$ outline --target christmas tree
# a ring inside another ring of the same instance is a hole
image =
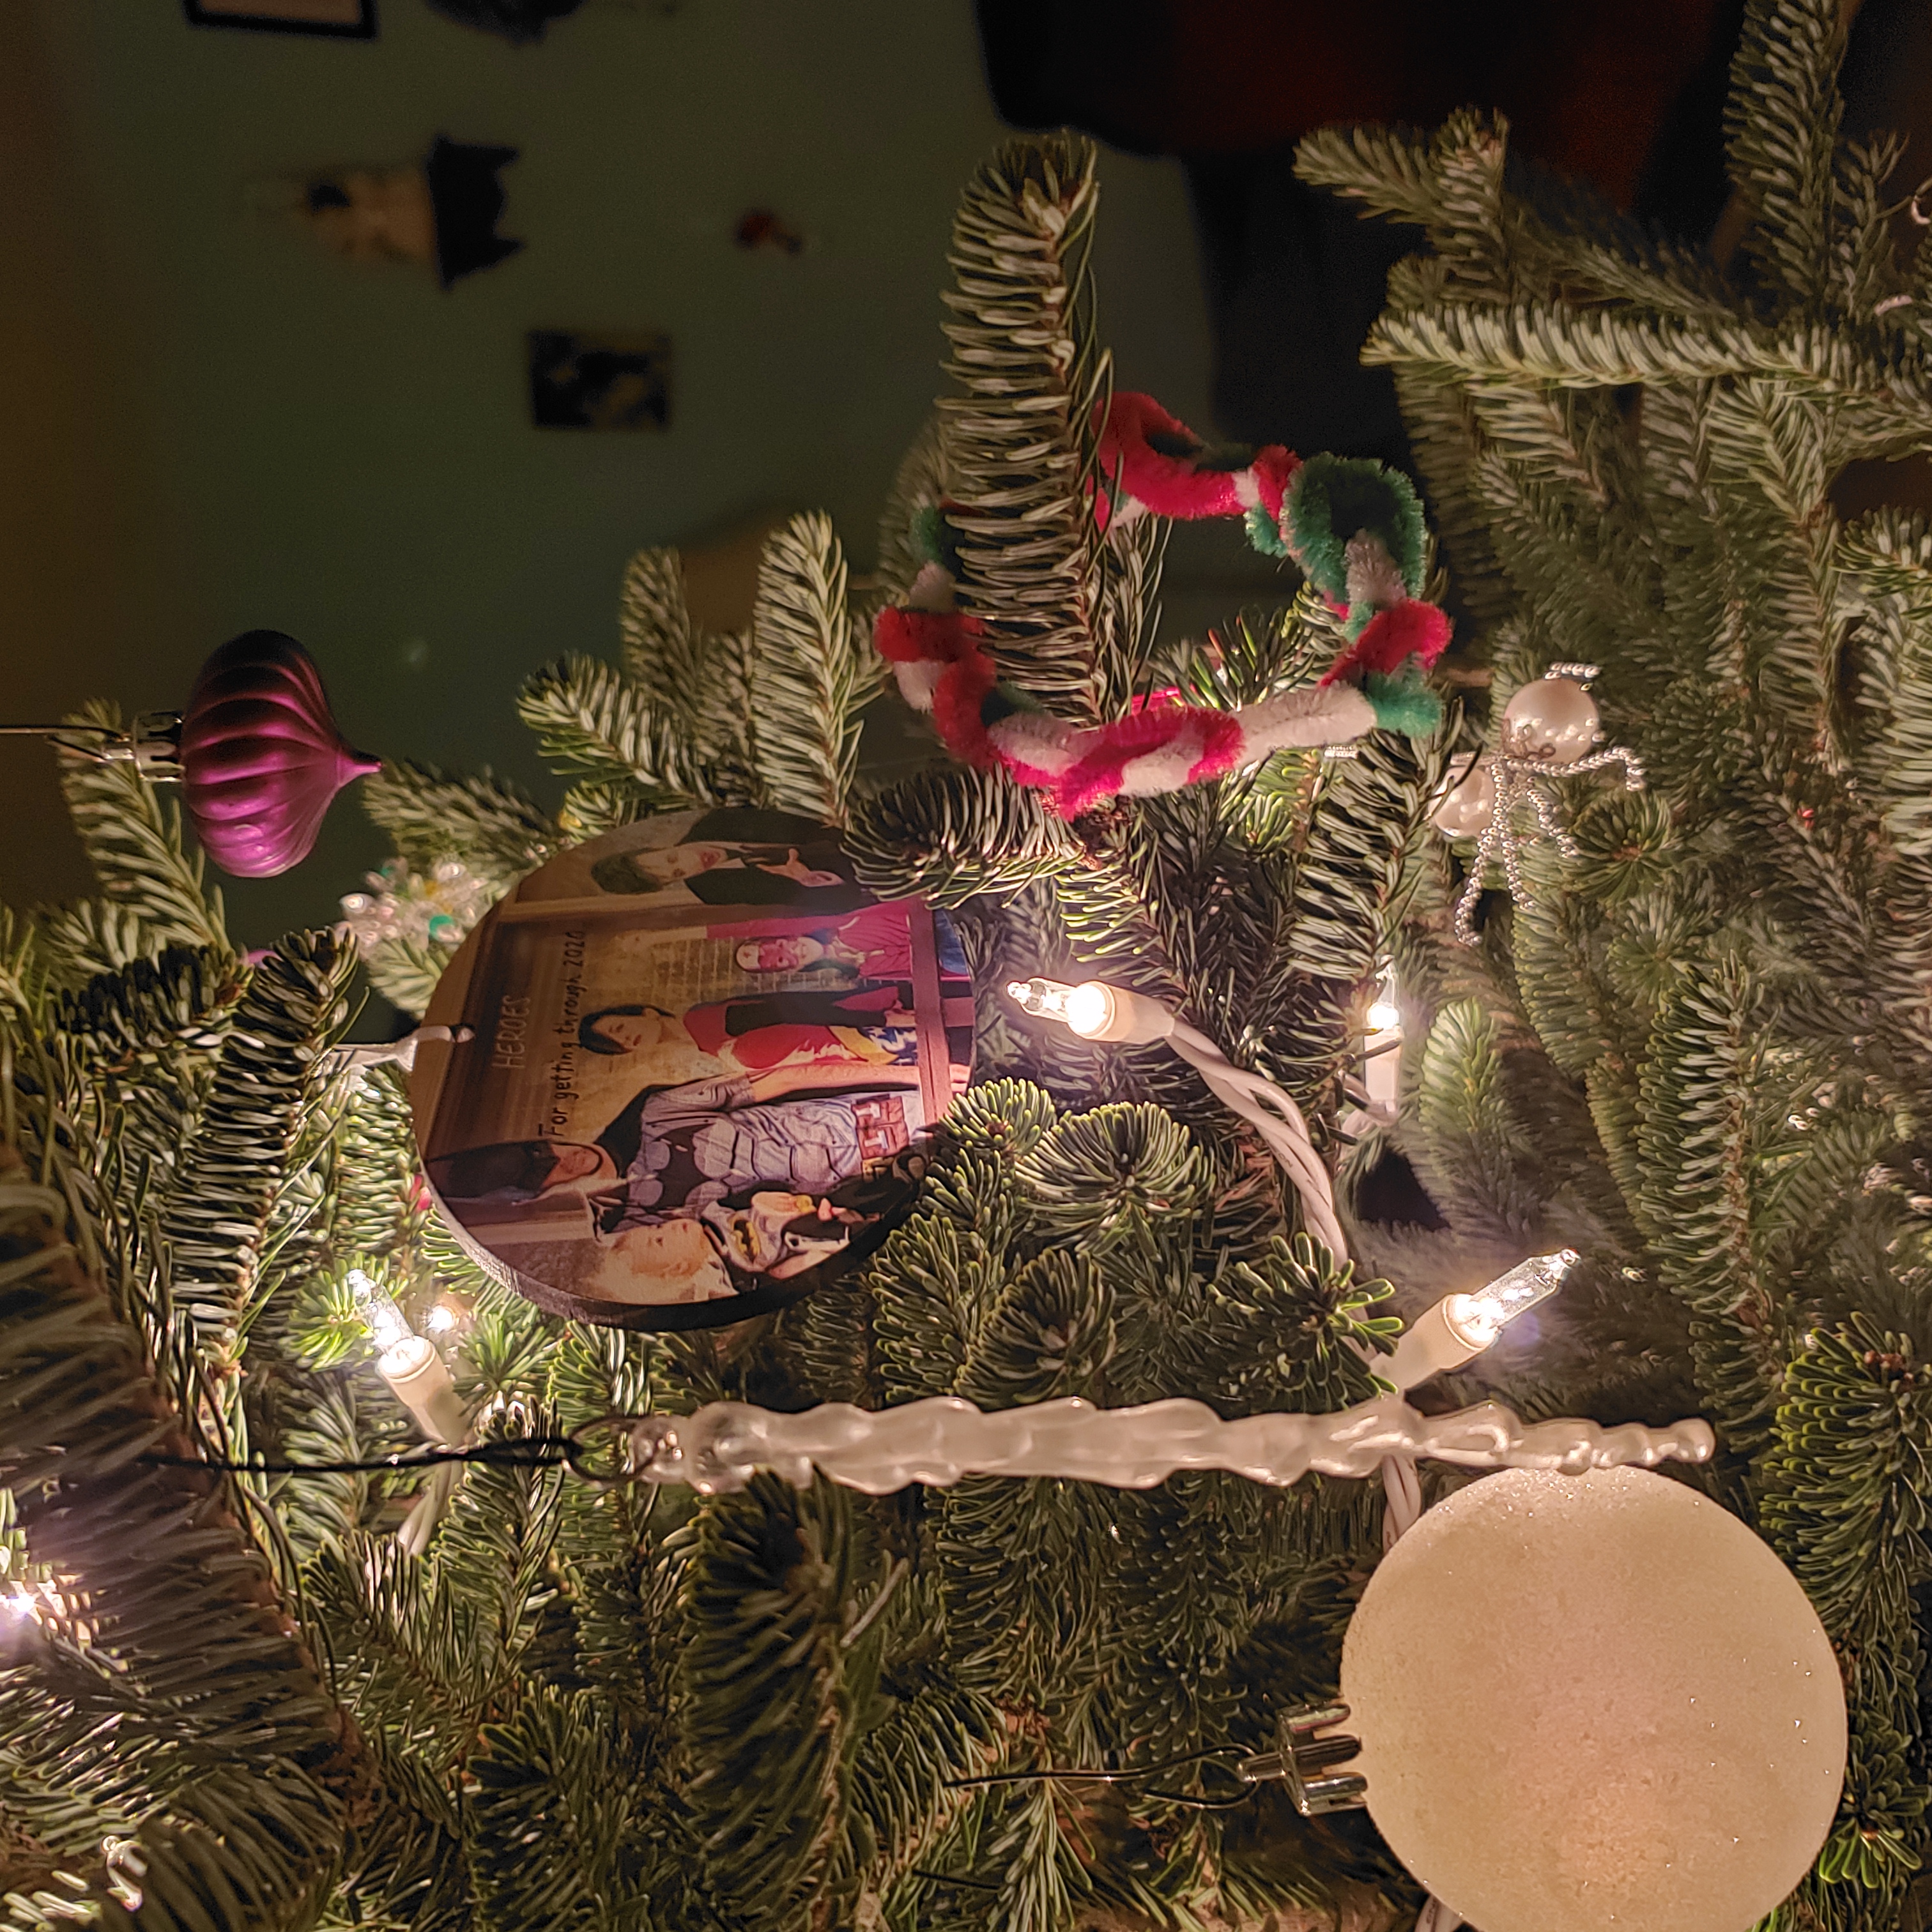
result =
[[[1316,1474],[1285,1488],[1210,1469],[1135,1490],[972,1476],[951,1486],[861,1496],[770,1474],[726,1494],[618,1481],[605,1486],[517,1447],[734,1400],[881,1410],[937,1395],[991,1412],[1071,1395],[1105,1407],[1196,1397],[1223,1416],[1332,1412],[1368,1400],[1396,1318],[1562,1246],[1579,1262],[1556,1302],[1434,1386],[1428,1407],[1496,1394],[1527,1417],[1665,1422],[1702,1414],[1719,1454],[1689,1479],[1756,1528],[1791,1565],[1836,1648],[1852,1718],[1839,1820],[1814,1870],[1769,1923],[1854,1932],[1898,1923],[1923,1846],[1932,540],[1922,518],[1880,511],[1842,524],[1832,482],[1848,464],[1932,446],[1926,250],[1902,260],[1894,238],[1895,143],[1840,144],[1834,75],[1842,44],[1832,0],[1754,0],[1735,78],[1731,157],[1747,239],[1724,272],[1508,160],[1504,130],[1474,116],[1429,136],[1330,134],[1305,144],[1308,177],[1426,230],[1368,353],[1394,369],[1461,611],[1462,686],[1493,713],[1315,746],[1070,818],[1001,770],[933,758],[888,785],[865,736],[897,700],[872,641],[881,610],[905,608],[941,556],[1004,684],[1075,726],[1100,726],[1175,689],[1232,712],[1302,688],[1349,647],[1331,598],[1284,563],[1282,608],[1234,616],[1204,641],[1164,634],[1159,514],[1099,515],[1108,374],[1084,261],[1096,210],[1093,158],[1070,140],[1016,144],[968,188],[953,236],[950,393],[909,456],[881,524],[877,568],[856,582],[826,520],[804,517],[768,543],[746,633],[711,635],[685,609],[674,554],[646,550],[625,578],[616,661],[574,656],[539,674],[522,700],[546,758],[572,782],[554,814],[503,782],[393,764],[365,789],[398,857],[340,929],[294,935],[245,960],[178,818],[136,768],[77,756],[65,769],[102,896],[0,928],[0,1447],[5,1523],[4,1882],[14,1922],[156,1927],[1372,1927],[1412,1920],[1424,1896],[1360,1814],[1303,1816],[1277,1784],[1230,1796],[1204,1753],[1267,1752],[1290,1708],[1332,1698],[1353,1606],[1383,1552],[1383,1491]],[[954,1103],[910,1212],[864,1263],[772,1316],[710,1331],[652,1335],[559,1320],[482,1274],[431,1209],[395,1066],[345,1064],[357,955],[383,992],[416,1013],[482,908],[555,854],[658,812],[748,806],[837,826],[868,886],[950,909],[979,1000],[973,1085]],[[1553,663],[1588,662],[1609,734],[1632,749],[1643,789],[1527,770],[1562,842],[1514,819],[1506,874],[1430,824],[1484,745],[1508,750],[1502,709]],[[1354,1261],[1318,1226],[1250,1122],[1164,1044],[1099,1046],[1029,1020],[1001,989],[1034,978],[1094,979],[1180,1011],[1237,1066],[1276,1083],[1334,1172]],[[373,1338],[396,1322],[438,1336],[460,1418],[415,1416],[376,1366]],[[1372,999],[1401,1016],[1399,1105],[1376,1108],[1360,1084]],[[466,1466],[358,1468],[429,1435],[472,1435],[487,1452]],[[1372,689],[1377,722],[1428,722]],[[1466,1479],[1420,1466],[1423,1502]],[[1078,1768],[1172,1767],[1124,1784]]]

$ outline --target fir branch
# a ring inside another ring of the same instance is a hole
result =
[[[332,1240],[338,1248],[376,1257],[412,1249],[430,1210],[420,1184],[418,1156],[406,1082],[398,1069],[385,1066],[367,1070],[356,1080],[339,1133],[333,1139],[330,1190]]]
[[[1029,1196],[1032,1217],[1043,1233],[1068,1240],[1097,1258],[1124,1246],[1145,1246],[1160,1235],[1185,1240],[1187,1220],[1206,1204],[1209,1178],[1205,1163],[1183,1126],[1152,1105],[1115,1105],[1062,1118],[1019,1164],[1016,1177]]]
[[[883,1890],[926,1856],[932,1841],[967,1807],[968,1796],[952,1788],[953,1780],[982,1772],[998,1746],[1001,1715],[994,1706],[958,1683],[943,1663],[940,1643],[927,1634],[902,1653],[890,1646],[878,1685],[886,1707],[880,1721],[860,1737],[854,1762],[849,1820],[862,1825],[871,1846],[850,1846],[845,1856],[862,1869],[868,1883]],[[936,1624],[937,1605],[920,1606],[916,1628],[930,1632]],[[919,1587],[910,1581],[900,1586],[902,1595],[910,1598]]]
[[[470,1767],[478,1787],[474,1802],[478,1826],[470,1850],[478,1898],[492,1924],[540,1932],[578,1932],[592,1926],[648,1924],[689,1885],[689,1876],[640,1856],[646,1845],[629,1765],[611,1726],[593,1696],[545,1692],[524,1700],[508,1717],[484,1728],[484,1750]]]
[[[688,1790],[718,1890],[740,1916],[754,1910],[768,1924],[784,1926],[827,1883],[849,1801],[857,1694],[844,1638],[857,1588],[878,1565],[850,1492],[821,1480],[805,1491],[761,1475],[741,1495],[719,1498],[700,1518],[685,1589],[690,1630],[681,1670],[686,1747],[697,1770]]]
[[[1014,783],[1003,774],[947,767],[920,772],[855,807],[846,842],[860,881],[884,898],[922,894],[940,907],[950,907],[980,895],[1011,894],[1036,881],[1060,875],[1078,861],[1079,847],[1064,822],[1049,814],[1037,793]]]
[[[588,842],[647,818],[656,809],[659,796],[628,778],[586,780],[569,788],[557,816],[560,827],[571,843]]]
[[[1069,1927],[1076,1906],[1090,1896],[1094,1886],[1081,1843],[1062,1824],[1052,1784],[1022,1786],[1009,1804],[1006,1820],[992,1843],[989,1862],[1000,1874],[1000,1888],[985,1921],[988,1932],[1042,1932]]]
[[[187,851],[178,806],[164,811],[155,788],[131,760],[99,761],[79,752],[61,753],[61,783],[70,814],[107,900],[140,919],[146,952],[172,942],[230,951],[220,890],[204,887],[204,860]],[[116,706],[100,701],[85,707],[68,721],[121,730],[123,721]],[[82,950],[70,962],[77,976],[84,977],[104,965],[119,965],[133,954],[110,958]]]
[[[1932,1450],[1932,1402],[1910,1341],[1858,1317],[1848,1328],[1814,1335],[1788,1369],[1772,1451],[1763,1463],[1762,1519],[1765,1533],[1805,1587],[1844,1663],[1852,1724],[1851,1759],[1840,1822],[1818,1861],[1818,1878],[1895,1898],[1917,1860],[1928,1802],[1918,1687],[1922,1644],[1911,1594],[1932,1572],[1926,1536],[1927,1460]]]
[[[170,1359],[175,1344],[165,1331],[159,1220],[179,1179],[181,1167],[199,1124],[216,1066],[248,977],[231,953],[170,946],[153,960],[140,958],[54,1003],[42,1047],[59,1076],[58,1140],[104,1231],[98,1270],[119,1313],[141,1327],[158,1362]]]
[[[648,548],[638,552],[626,569],[619,616],[623,674],[652,709],[679,721],[706,775],[712,802],[751,805],[772,802],[754,773],[754,685],[759,649],[748,632],[716,635],[703,632],[692,622],[686,604],[681,561],[674,550]]]
[[[1427,812],[1444,770],[1456,721],[1451,718],[1442,734],[1419,750],[1385,734],[1372,734],[1354,759],[1332,761],[1312,802],[1295,878],[1295,919],[1290,955],[1294,966],[1306,974],[1352,986],[1366,977],[1373,964],[1375,938],[1383,920],[1397,904],[1408,852],[1424,833]]]
[[[346,1018],[345,994],[355,956],[325,932],[287,938],[255,969],[220,1054],[200,1125],[163,1222],[172,1256],[171,1276],[174,1300],[213,1361],[230,1363],[260,1288],[264,1249],[276,1198],[289,1180],[284,1166],[302,1131],[305,1110],[318,1098],[318,1061]]]
[[[223,1479],[138,1462],[148,1452],[184,1457],[192,1444],[150,1378],[134,1332],[117,1322],[47,1211],[66,1211],[46,1191],[25,1186],[12,1156],[0,1175],[8,1306],[0,1322],[0,1463],[34,1561],[48,1565],[72,1603],[69,1656],[92,1679],[88,1708],[23,1730],[17,1695],[4,1721],[10,1748],[44,1781],[132,1797],[147,1901],[142,1922],[238,1932],[300,1924],[338,1856],[350,1810],[368,1799],[368,1769],[355,1738],[274,1593],[254,1546],[230,1512]],[[98,1862],[86,1876],[86,1896],[109,1924],[129,1924]]]
[[[697,654],[694,628],[686,606],[681,561],[677,550],[648,547],[632,555],[626,568],[620,590],[618,622],[621,644],[621,662],[626,675],[660,705],[676,706],[688,701]]]
[[[369,981],[376,991],[403,1012],[418,1018],[428,1011],[436,986],[452,956],[448,949],[399,935],[386,939],[362,956]]]
[[[1507,308],[1449,303],[1430,309],[1386,312],[1372,329],[1361,354],[1364,363],[1430,365],[1442,377],[1497,376],[1565,387],[1589,388],[1678,383],[1755,374],[1785,380],[1807,401],[1842,403],[1868,412],[1868,434],[1893,434],[1904,447],[1925,439],[1929,386],[1921,356],[1863,332],[1800,321],[1773,328],[1742,318],[1654,319],[1613,310],[1576,311],[1553,304],[1522,303]]]
[[[1778,1413],[1774,1447],[1766,1462],[1761,1512],[1764,1530],[1796,1574],[1834,1640],[1859,1643],[1898,1640],[1874,1626],[1904,1606],[1886,1601],[1886,1570],[1894,1568],[1909,1582],[1932,1574],[1925,1499],[1932,1494],[1932,1390],[1908,1340],[1860,1318],[1844,1330],[1814,1333],[1789,1365]]]
[[[1464,111],[1429,136],[1380,128],[1326,128],[1304,137],[1295,151],[1298,176],[1362,203],[1364,212],[1424,226],[1462,293],[1510,300],[1536,282],[1567,284],[1586,294],[1684,315],[1724,314],[1733,305],[1715,268],[1702,254],[1682,247],[1616,210],[1593,193],[1513,158],[1504,190],[1499,194],[1501,148],[1508,123]],[[1507,272],[1495,250],[1506,236],[1509,254]]]
[[[562,1473],[553,1469],[486,1464],[467,1470],[436,1530],[430,1549],[439,1580],[475,1634],[465,1650],[478,1709],[494,1702],[513,1680],[519,1659],[536,1635],[536,1616],[549,1594],[548,1561],[558,1528]],[[480,1441],[550,1434],[548,1416],[534,1402],[493,1409],[473,1432]]]
[[[1372,1398],[1376,1388],[1373,1369],[1364,1357],[1387,1345],[1401,1325],[1394,1316],[1376,1311],[1390,1292],[1387,1281],[1357,1280],[1354,1264],[1337,1265],[1331,1252],[1304,1232],[1291,1240],[1276,1236],[1258,1263],[1238,1263],[1212,1286],[1198,1346],[1217,1399],[1232,1413],[1330,1413]]]
[[[924,1215],[895,1232],[868,1270],[867,1281],[877,1300],[877,1348],[886,1395],[893,1402],[953,1394],[971,1346],[1006,1278],[1004,1244],[995,1244],[946,1215]]]
[[[48,984],[45,964],[38,956],[34,926],[16,915],[10,908],[0,904],[0,1016],[15,1023],[32,1026],[37,1022]]]
[[[538,735],[540,753],[558,770],[608,781],[631,782],[650,796],[655,810],[670,810],[712,801],[712,793],[674,716],[659,709],[613,665],[580,655],[571,655],[539,672],[526,683],[518,698],[519,716]]]
[[[374,1533],[397,1484],[380,1476],[343,1474],[284,1479],[274,1501],[312,1592],[311,1610],[322,1616],[337,1664],[335,1683],[343,1688],[356,1668],[348,1658],[365,1604],[358,1588],[353,1596],[356,1616],[340,1616],[314,1560],[326,1547],[352,1553],[361,1550],[357,1538]],[[293,1462],[362,1462],[406,1450],[415,1439],[406,1418],[366,1365],[361,1373],[315,1378],[302,1390],[310,1398],[285,1420],[274,1442],[282,1458]],[[367,1334],[358,1322],[354,1342],[343,1352],[367,1357]],[[342,1577],[352,1586],[370,1579],[352,1564],[345,1565]],[[345,1342],[348,1321],[338,1319],[332,1340]],[[296,1342],[322,1340],[312,1331]],[[371,1717],[381,1722],[380,1708],[372,1708]]]
[[[946,515],[961,535],[961,603],[987,622],[988,648],[1004,674],[1060,714],[1089,722],[1103,683],[1095,634],[1102,545],[1090,501],[1096,414],[1108,396],[1110,360],[1094,344],[1088,258],[1097,194],[1092,145],[1069,136],[1010,143],[980,170],[962,196],[950,251],[957,286],[946,294],[950,373],[964,393],[940,400],[950,494]]]
[[[1748,1450],[1764,1441],[1784,1344],[1782,1305],[1774,1288],[1760,1214],[1762,1161],[1780,1133],[1788,1108],[1768,1074],[1767,998],[1740,969],[1722,966],[1708,974],[1690,973],[1664,1012],[1642,1079],[1636,1142],[1642,1178],[1632,1206],[1666,1284],[1691,1310],[1701,1381],[1736,1446]]]
[[[631,1485],[603,1491],[567,1484],[560,1496],[556,1551],[571,1584],[577,1669],[600,1694],[647,1772],[660,1768],[674,1745],[674,1680],[683,1633],[678,1601],[682,1560],[663,1540],[682,1514],[670,1497]],[[674,1399],[661,1348],[649,1337],[574,1324],[550,1351],[550,1394],[560,1424],[568,1430],[614,1414],[640,1414],[672,1406]]]
[[[1902,292],[1904,279],[1898,268],[1892,224],[1894,208],[1885,200],[1884,190],[1907,146],[1903,136],[1886,132],[1850,144],[1838,155],[1834,171],[1833,267],[1838,302],[1846,311],[1862,319],[1872,316],[1880,304]]]
[[[760,560],[754,631],[756,652],[752,695],[756,761],[772,803],[835,825],[844,825],[856,768],[861,712],[883,682],[884,664],[848,611],[846,567],[829,518],[816,514],[796,518],[766,539]]]
[[[952,1648],[962,1679],[994,1696],[1044,1708],[1076,1696],[1099,1668],[1102,1573],[1112,1504],[1090,1486],[973,1478],[945,1492],[934,1542]],[[1114,1292],[1091,1258],[1050,1249],[1014,1274],[976,1324],[958,1375],[956,1391],[983,1409],[1000,1408],[1077,1395],[1106,1403],[1106,1370],[1116,1347]]]
[[[1793,304],[1816,304],[1829,287],[1832,164],[1844,110],[1835,80],[1844,45],[1845,15],[1837,0],[1750,0],[1732,70],[1724,124],[1731,178],[1750,215],[1744,246],[1767,281],[1780,284]]]
[[[454,860],[500,892],[560,849],[557,826],[520,788],[486,771],[478,776],[452,776],[430,766],[394,760],[364,783],[360,796],[370,818],[394,840],[397,850],[414,866],[426,872],[442,861]]]
[[[1503,1079],[1502,1031],[1495,1016],[1472,1001],[1445,1005],[1434,1017],[1425,1046],[1416,1090],[1416,1116],[1421,1136],[1412,1154],[1431,1196],[1460,1232],[1531,1246],[1544,1220],[1544,1204],[1535,1187],[1538,1150],[1510,1104]]]

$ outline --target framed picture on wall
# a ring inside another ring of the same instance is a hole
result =
[[[183,0],[186,16],[192,25],[286,33],[368,39],[376,34],[376,0]]]
[[[559,329],[537,329],[528,332],[527,347],[532,422],[538,428],[640,431],[665,430],[669,427],[671,341],[662,333],[610,334]]]

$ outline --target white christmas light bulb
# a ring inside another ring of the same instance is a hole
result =
[[[1444,1311],[1448,1325],[1479,1352],[1492,1345],[1508,1324],[1554,1293],[1580,1258],[1576,1251],[1565,1248],[1548,1255],[1528,1258],[1474,1294],[1455,1294],[1448,1298]]]
[[[417,1337],[394,1299],[361,1269],[352,1269],[346,1277],[356,1304],[356,1312],[380,1352],[386,1354]]]
[[[1366,1017],[1367,1030],[1372,1035],[1390,1032],[1399,1028],[1401,1023],[1400,1009],[1385,994],[1377,998],[1369,1007]]]
[[[1008,982],[1007,992],[1029,1014],[1057,1021],[1082,1039],[1118,1043],[1147,1043],[1176,1036],[1176,1016],[1159,1000],[1126,988],[1091,980],[1073,986],[1053,980],[1036,978]]]
[[[1109,988],[1094,981],[1072,985],[1042,978],[1010,982],[1006,991],[1029,1014],[1058,1021],[1080,1037],[1093,1039],[1104,1033],[1112,1016],[1113,1001]]]
[[[1376,1365],[1378,1372],[1400,1390],[1410,1389],[1436,1374],[1460,1367],[1494,1344],[1507,1324],[1553,1294],[1580,1258],[1576,1250],[1565,1249],[1525,1260],[1476,1293],[1449,1294],[1427,1310],[1405,1332],[1392,1356]]]
[[[352,1268],[347,1278],[356,1304],[356,1312],[380,1351],[376,1365],[378,1373],[430,1439],[450,1444],[462,1441],[468,1425],[466,1414],[448,1369],[431,1342],[415,1334],[394,1299],[362,1270]]]

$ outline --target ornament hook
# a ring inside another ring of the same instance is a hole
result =
[[[1236,1766],[1237,1774],[1246,1782],[1284,1781],[1298,1811],[1306,1816],[1314,1816],[1365,1806],[1368,1780],[1360,1773],[1331,1771],[1329,1767],[1348,1762],[1360,1754],[1360,1739],[1345,1733],[1319,1734],[1349,1718],[1349,1706],[1340,1702],[1300,1706],[1283,1712],[1279,1719],[1277,1750],[1247,1758]]]

